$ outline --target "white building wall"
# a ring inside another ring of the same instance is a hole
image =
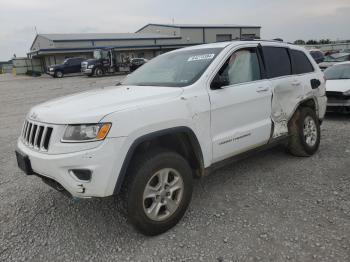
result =
[[[39,35],[38,35],[35,40],[30,50],[33,51],[37,50],[42,49],[54,48],[55,47],[53,41],[50,40]]]
[[[260,28],[242,28],[242,35],[246,34],[250,35],[254,35],[253,34],[257,37],[260,37],[260,30],[261,32]]]
[[[181,28],[181,30],[182,42],[188,44],[198,44],[203,43],[203,29],[201,28]]]
[[[205,31],[205,37],[206,43],[211,43],[216,42],[216,37],[218,34],[223,35],[230,34],[232,40],[241,38],[240,37],[240,28],[206,28]]]
[[[180,36],[180,28],[169,27],[161,26],[149,25],[147,26],[138,32],[139,33],[149,33],[166,35],[173,36]]]

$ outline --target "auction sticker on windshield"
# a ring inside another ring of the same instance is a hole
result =
[[[201,55],[198,55],[189,57],[187,61],[189,62],[193,61],[204,60],[210,60],[214,58],[215,54],[205,54]]]

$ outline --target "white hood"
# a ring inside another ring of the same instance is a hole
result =
[[[52,100],[38,105],[32,108],[28,114],[28,118],[45,123],[58,124],[98,123],[105,115],[118,111],[124,110],[133,107],[152,102],[159,99],[163,100],[173,98],[180,96],[183,91],[183,88],[169,87],[132,86],[112,86],[72,95]]]
[[[326,83],[326,91],[347,92],[346,91],[350,90],[350,79],[341,79],[337,80],[327,80]]]

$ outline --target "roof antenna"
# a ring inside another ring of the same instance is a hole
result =
[[[37,35],[38,35],[37,27],[35,26],[34,28]]]

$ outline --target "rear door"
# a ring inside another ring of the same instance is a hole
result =
[[[304,93],[304,88],[301,81],[296,78],[292,73],[292,66],[288,47],[263,44],[262,49],[268,77],[270,79],[272,86],[272,114],[271,116],[274,123],[274,129],[273,138],[288,134],[288,128],[287,124],[291,114],[294,110],[297,102]]]
[[[322,79],[319,79],[319,75],[312,64],[309,59],[304,52],[300,50],[290,49],[290,53],[291,57],[293,73],[297,81],[301,82],[301,84],[303,88],[303,93],[307,95],[312,93],[312,95],[318,96],[318,90],[317,90],[319,87],[312,88],[312,81],[317,80],[321,81],[322,83]]]
[[[263,77],[262,72],[262,63],[256,46],[252,47],[239,49],[230,54],[215,76],[211,83],[211,88],[209,93],[211,104],[211,130],[213,154],[213,163],[225,159],[263,144],[267,143],[271,133],[271,95],[272,97],[270,82]],[[215,79],[223,79],[227,84],[220,87],[214,85]]]

